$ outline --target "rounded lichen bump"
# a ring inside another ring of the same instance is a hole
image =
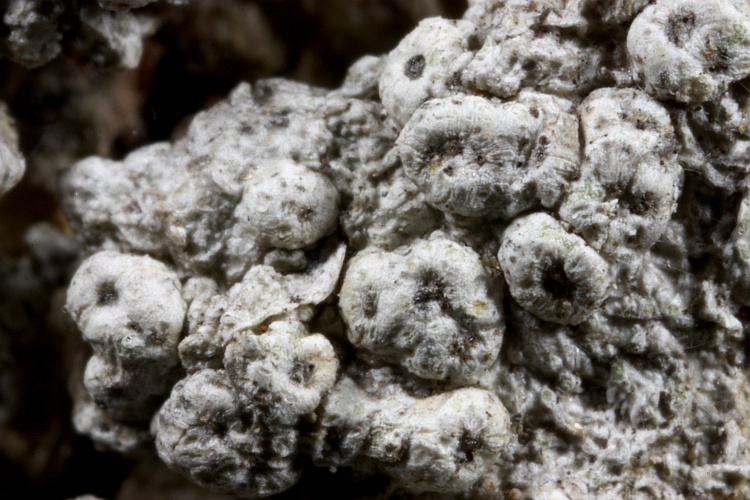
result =
[[[634,20],[628,33],[627,48],[633,64],[633,69],[644,83],[647,91],[658,98],[665,98],[690,103],[699,103],[715,99],[724,92],[729,84],[750,75],[750,6],[744,0],[660,0],[644,9]]]
[[[318,495],[309,484],[341,486],[351,498],[750,498],[750,384],[750,4],[742,0],[470,0],[463,19],[425,18],[390,51],[356,60],[335,90],[274,77],[239,84],[223,99],[174,131],[173,140],[74,160],[61,174],[61,205],[80,245],[80,266],[68,289],[67,308],[93,353],[74,383],[74,424],[98,446],[123,453],[152,455],[199,486],[243,497]],[[99,1],[100,6],[133,10],[104,11],[93,2],[50,2],[61,7],[26,25],[18,5],[41,5],[40,0],[22,0],[2,18],[10,37],[0,41],[0,55],[32,65],[72,48],[70,38],[82,24],[93,34],[108,19],[138,20],[142,10],[159,19],[185,2]],[[0,194],[17,182],[23,167],[15,131],[0,111]],[[447,4],[443,1],[307,2],[301,12],[329,5],[397,12]],[[140,35],[118,53],[117,38],[100,47],[117,64],[143,44]],[[28,275],[57,268],[31,259],[18,266]],[[0,303],[0,346],[6,346],[7,309]],[[315,53],[295,50],[294,56],[304,68],[317,60]],[[12,402],[0,407],[4,426],[18,397],[5,386]],[[53,44],[28,39],[46,25]],[[227,0],[219,3],[263,10],[262,3]],[[8,280],[0,258],[0,300]],[[126,24],[124,36],[141,26]],[[336,13],[341,26],[352,19]]]
[[[579,237],[566,231],[559,221],[544,213],[537,213],[516,219],[505,231],[498,257],[512,296],[525,309],[545,320],[563,324],[578,324],[591,315],[607,296],[610,279],[609,268],[605,260]]]
[[[111,418],[121,421],[147,421],[166,396],[179,369],[177,346],[182,331],[186,308],[181,296],[181,284],[175,275],[163,264],[149,257],[129,255],[106,251],[95,254],[84,262],[75,274],[68,290],[66,308],[74,318],[84,338],[91,346],[94,352],[86,367],[84,382],[89,393],[98,406]]]
[[[504,324],[500,306],[502,291],[483,268],[479,256],[475,252],[436,233],[428,240],[423,240],[398,252],[371,251],[362,253],[350,261],[342,287],[339,303],[350,341],[356,346],[383,359],[398,363],[420,377],[464,383],[474,382],[497,358],[503,338]]]
[[[578,140],[576,119],[566,110],[571,103],[548,96],[527,92],[516,102],[503,102],[476,96],[464,96],[430,100],[417,110],[403,129],[396,143],[406,173],[425,194],[427,201],[440,210],[469,217],[508,218],[537,205],[554,206],[569,181],[578,174]]]

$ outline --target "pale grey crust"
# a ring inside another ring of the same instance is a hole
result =
[[[326,177],[303,166],[290,161],[268,162],[256,172],[248,174],[241,200],[234,210],[233,217],[236,222],[226,240],[226,257],[229,276],[240,276],[245,269],[248,256],[266,249],[281,250],[300,250],[313,244],[336,229],[338,222],[339,194],[335,187]]]
[[[84,375],[84,383],[93,400],[110,417],[121,422],[148,421],[168,392],[179,362],[177,346],[182,331],[186,308],[180,293],[181,286],[175,275],[162,263],[150,258],[104,251],[96,254],[85,261],[77,271],[68,289],[66,308],[75,320],[84,338],[92,347],[94,354],[89,360]]]
[[[153,437],[147,424],[139,424],[125,423],[112,419],[102,410],[98,404],[92,401],[86,392],[86,388],[80,388],[74,395],[74,403],[72,413],[72,421],[75,431],[90,438],[98,449],[105,451],[113,451],[129,457],[142,457],[152,453]]]
[[[748,7],[736,0],[535,2],[472,0],[464,21],[426,19],[389,54],[362,58],[352,66],[341,88],[329,91],[278,79],[239,85],[227,99],[198,114],[180,139],[139,149],[120,161],[88,158],[71,167],[63,182],[63,203],[88,255],[108,255],[149,282],[170,283],[170,304],[155,315],[180,333],[167,335],[168,355],[146,348],[137,351],[174,367],[158,386],[159,409],[140,400],[131,385],[141,378],[109,377],[106,364],[126,357],[115,327],[98,334],[84,317],[101,309],[80,284],[109,276],[116,265],[81,265],[93,275],[74,280],[69,304],[96,353],[85,381],[94,400],[78,407],[77,426],[101,445],[129,452],[153,439],[163,461],[202,486],[246,497],[268,496],[290,488],[300,477],[299,463],[386,475],[397,494],[453,498],[672,498],[749,496],[747,333],[750,280],[748,189],[750,83],[745,62]],[[127,299],[128,311],[139,315],[150,300],[147,294]],[[119,401],[110,388],[124,386]],[[152,436],[141,434],[150,419]]]
[[[526,2],[522,0],[511,0],[501,9],[492,9],[492,2],[486,2],[480,15],[478,23],[491,23],[491,28],[487,30],[483,45],[469,64],[461,78],[468,87],[506,98],[514,96],[524,88],[536,89],[549,94],[569,97],[583,95],[597,85],[607,75],[604,69],[606,54],[601,44],[590,43],[582,36],[571,36],[571,30],[586,31],[588,23],[582,15],[587,7],[581,3],[575,7],[567,9],[553,6],[553,2]],[[619,26],[610,26],[608,37],[617,36]],[[609,56],[618,57],[619,55],[611,51]],[[581,12],[575,12],[577,6]]]
[[[570,180],[578,175],[578,140],[576,119],[569,111],[571,103],[548,96],[526,93],[517,102],[503,103],[475,96],[465,96],[431,100],[416,111],[402,131],[396,143],[406,173],[425,194],[427,201],[440,210],[469,217],[508,218],[537,205],[554,206]]]
[[[584,143],[581,176],[567,192],[559,209],[560,216],[589,244],[619,268],[620,273],[632,276],[638,272],[643,253],[652,247],[663,233],[677,206],[677,201],[682,190],[683,172],[677,160],[675,134],[667,109],[644,92],[632,89],[601,88],[591,93],[579,106],[582,134]]]
[[[729,89],[719,98],[687,109],[678,111],[676,115],[676,128],[682,139],[683,148],[680,152],[680,160],[687,170],[699,170],[708,183],[733,192],[742,190],[740,184],[743,177],[744,166],[750,159],[750,142],[748,122],[748,107],[750,103],[746,89],[746,83],[739,81],[730,85]]]
[[[374,183],[363,175],[356,180],[358,189],[354,189],[354,197],[348,210],[344,211],[341,218],[341,224],[354,248],[363,249],[368,246],[391,250],[407,244],[438,229],[443,221],[443,213],[434,208],[427,202],[425,195],[405,173],[402,169],[391,165],[391,169],[383,175],[383,181]],[[395,149],[388,155],[394,164],[397,160],[397,154]]]
[[[498,259],[513,298],[523,307],[544,320],[565,324],[578,324],[591,315],[607,296],[611,278],[608,264],[595,250],[587,246],[583,239],[566,231],[559,221],[545,213],[535,213],[515,220],[504,232],[502,245],[498,254]]]
[[[382,105],[335,95],[325,98],[321,90],[277,79],[256,84],[255,88],[244,84],[235,89],[227,101],[197,115],[183,139],[173,144],[157,144],[137,150],[120,162],[91,157],[74,165],[62,182],[67,211],[75,228],[83,234],[97,235],[89,241],[90,247],[142,252],[173,259],[186,272],[220,276],[234,284],[252,265],[263,262],[267,253],[290,250],[309,251],[318,241],[336,229],[341,198],[350,196],[355,169],[378,162],[393,143],[383,121]],[[270,228],[279,228],[281,218],[286,228],[283,234]]]
[[[373,370],[365,382],[358,382],[346,376],[339,381],[326,399],[323,419],[313,442],[313,460],[320,465],[346,465],[367,470],[373,468],[388,473],[399,484],[414,492],[433,492],[452,494],[468,491],[482,476],[492,470],[498,455],[509,439],[509,416],[500,401],[489,391],[472,388],[459,389],[421,398],[412,397],[396,384],[390,382],[388,371]]]
[[[472,56],[471,50],[476,44],[476,35],[473,23],[461,20],[453,21],[440,18],[424,19],[387,57],[379,81],[379,91],[381,100],[390,116],[398,123],[403,125],[420,105],[428,100],[457,94],[461,87],[460,75],[462,71]]]
[[[236,335],[225,352],[225,370],[199,370],[178,384],[154,421],[157,451],[166,464],[196,480],[199,484],[245,497],[263,497],[284,491],[296,483],[302,471],[297,465],[301,437],[297,427],[299,419],[313,412],[320,402],[322,395],[332,387],[336,377],[338,362],[330,342],[321,335],[307,335],[301,323],[271,323],[265,335],[245,334]]]
[[[205,368],[221,368],[224,362],[224,350],[236,335],[245,332],[261,333],[265,328],[264,324],[273,319],[288,316],[304,321],[309,322],[314,311],[313,307],[327,300],[336,287],[343,266],[346,249],[345,245],[331,242],[321,250],[316,263],[296,272],[282,274],[266,264],[255,266],[248,271],[240,282],[231,287],[228,291],[222,292],[214,281],[206,278],[193,278],[187,282],[191,302],[188,312],[188,334],[183,338],[178,347],[182,366],[190,373]]]
[[[342,287],[339,302],[343,317],[348,327],[348,337],[352,344],[381,358],[401,364],[414,374],[429,379],[446,380],[461,384],[476,382],[484,370],[493,364],[499,353],[504,329],[503,314],[498,306],[503,292],[485,271],[477,254],[437,233],[428,240],[419,241],[397,253],[372,251],[362,253],[350,261]],[[372,269],[381,269],[375,274]]]
[[[627,48],[633,64],[633,69],[644,83],[647,91],[656,97],[691,103],[700,103],[719,98],[729,83],[742,79],[750,74],[750,6],[742,0],[694,0],[675,2],[661,0],[644,9],[634,20],[628,33]]]

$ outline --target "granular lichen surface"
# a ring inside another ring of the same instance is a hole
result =
[[[74,416],[76,428],[102,445],[129,454],[154,446],[163,462],[201,486],[245,497],[267,497],[293,487],[306,467],[346,468],[387,477],[398,493],[451,498],[742,498],[750,496],[750,396],[747,359],[750,316],[750,7],[743,0],[471,1],[463,20],[425,19],[388,55],[363,57],[351,67],[340,89],[326,90],[277,78],[238,85],[227,99],[196,115],[180,138],[136,149],[120,161],[89,156],[66,171],[61,188],[63,204],[86,255],[68,290],[66,307],[92,350]]]

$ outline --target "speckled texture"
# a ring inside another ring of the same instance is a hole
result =
[[[379,91],[382,102],[390,115],[400,124],[404,124],[419,106],[428,100],[456,94],[461,89],[460,74],[470,59],[477,43],[474,23],[466,21],[451,21],[439,18],[430,18],[422,21],[387,57],[379,81]]]
[[[353,345],[382,359],[401,364],[414,374],[429,379],[447,380],[460,384],[475,382],[486,369],[494,363],[499,353],[504,327],[502,312],[498,307],[503,292],[484,270],[478,254],[436,233],[430,239],[420,241],[397,252],[363,252],[350,261],[340,294],[341,311],[348,328],[348,336]]]
[[[324,405],[324,417],[313,444],[313,459],[321,465],[348,465],[368,469],[375,468],[392,475],[396,482],[415,492],[461,493],[466,491],[484,475],[492,471],[494,461],[508,441],[509,418],[505,409],[495,396],[488,391],[472,388],[457,389],[439,394],[413,397],[392,381],[393,375],[386,370],[374,370],[361,381],[344,376],[332,390]]]
[[[550,96],[528,93],[522,95],[517,102],[502,103],[475,96],[465,96],[431,100],[416,111],[401,132],[396,144],[406,173],[425,194],[428,202],[444,211],[470,217],[509,218],[524,210],[540,205],[551,207],[555,205],[571,179],[578,175],[578,140],[576,118],[567,111],[572,104]]]
[[[135,150],[120,161],[89,157],[68,169],[62,187],[64,207],[88,257],[79,272],[101,283],[117,266],[90,264],[108,255],[132,270],[150,262],[139,278],[173,283],[158,312],[175,330],[166,343],[176,377],[160,379],[160,407],[142,405],[132,387],[123,387],[121,412],[97,395],[97,377],[85,376],[92,401],[81,400],[76,422],[101,445],[125,451],[135,448],[148,421],[160,457],[167,465],[203,487],[246,497],[266,497],[294,487],[305,466],[352,469],[386,479],[395,495],[428,494],[448,498],[743,498],[750,495],[747,353],[750,295],[748,141],[747,5],[737,1],[474,1],[462,20],[426,19],[389,54],[362,58],[354,64],[340,88],[331,91],[276,78],[238,85],[227,98],[195,116],[182,137]],[[78,276],[72,285],[69,306],[100,363],[102,348],[82,318],[96,297],[84,301]],[[153,302],[146,285],[121,305],[134,315]],[[102,414],[117,424],[109,434],[102,433]],[[111,328],[117,347],[128,337]],[[143,345],[142,357],[159,354]]]
[[[330,342],[323,335],[307,335],[304,326],[296,322],[276,322],[270,324],[263,335],[236,335],[225,351],[224,370],[205,369],[192,374],[178,384],[154,421],[154,430],[159,456],[172,468],[195,479],[200,484],[246,497],[261,497],[284,491],[296,483],[302,471],[297,463],[300,444],[299,419],[312,412],[320,404],[321,396],[334,384],[338,363]]]
[[[124,422],[148,420],[160,404],[178,362],[177,344],[182,330],[186,308],[180,292],[181,285],[174,275],[163,264],[148,257],[132,256],[106,251],[96,254],[85,261],[77,271],[68,289],[66,308],[75,320],[84,338],[93,347],[94,355],[89,359],[84,375],[84,384],[95,403],[111,418]]]
[[[750,6],[742,0],[718,0],[704,1],[695,0],[678,2],[660,1],[648,7],[634,20],[628,33],[627,48],[634,64],[634,69],[643,80],[647,90],[657,97],[692,103],[698,103],[713,100],[721,96],[731,82],[744,78],[750,74]]]

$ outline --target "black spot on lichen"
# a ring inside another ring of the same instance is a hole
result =
[[[228,430],[226,423],[219,421],[214,421],[209,424],[211,431],[216,435],[223,438],[226,434]]]
[[[619,114],[620,119],[632,123],[637,130],[645,130],[649,128],[657,128],[658,124],[654,120],[644,116],[637,113],[631,114],[623,112]]]
[[[297,219],[301,222],[308,222],[312,220],[316,214],[315,209],[310,207],[300,207],[296,212]]]
[[[424,154],[426,161],[426,165],[431,173],[439,170],[442,164],[445,159],[458,156],[462,154],[464,150],[464,143],[460,137],[435,137],[429,142]],[[480,159],[477,154],[477,162]],[[453,172],[451,171],[449,175]]]
[[[525,61],[522,64],[522,69],[528,72],[533,72],[537,69],[538,65],[537,61],[531,60],[530,59]]]
[[[482,446],[482,440],[473,436],[468,430],[465,430],[460,438],[456,458],[459,465],[474,462],[475,454]]]
[[[244,430],[248,430],[252,429],[255,424],[255,419],[253,414],[249,412],[245,413],[241,413],[238,418],[242,429]]]
[[[549,143],[549,139],[544,135],[539,137],[538,143],[539,145],[536,154],[536,159],[539,161],[543,160],[547,155],[546,151]]]
[[[446,81],[446,88],[451,91],[455,92],[459,91],[462,87],[461,76],[462,78],[461,71],[455,71]]]
[[[129,329],[136,332],[137,333],[142,334],[143,330],[141,326],[137,322],[133,321],[129,321],[126,326]]]
[[[303,362],[299,360],[295,360],[292,365],[290,373],[290,379],[295,382],[302,385],[307,385],[310,381],[312,377],[315,367],[313,363],[307,362]]]
[[[478,336],[475,331],[476,329],[472,318],[459,314],[459,321],[464,320],[461,324],[466,324],[467,326],[465,334],[456,337],[451,345],[450,354],[463,362],[469,361],[471,352],[478,342]]]
[[[654,209],[654,200],[642,194],[638,195],[628,192],[619,197],[619,202],[620,206],[635,215],[643,215]]]
[[[521,137],[518,141],[517,146],[517,157],[515,163],[515,167],[519,169],[524,169],[528,164],[531,152],[532,152],[530,146],[532,144],[529,139],[525,137]]]
[[[682,47],[685,42],[692,32],[695,26],[696,17],[694,13],[690,12],[689,13],[679,14],[674,14],[670,15],[665,26],[668,39],[672,43],[680,47]]]
[[[730,68],[730,55],[728,50],[723,46],[714,46],[708,39],[704,53],[707,63],[707,68],[711,71],[717,72],[726,71]]]
[[[377,313],[378,307],[377,301],[377,297],[376,293],[371,290],[364,294],[362,302],[363,312],[366,318],[370,319],[374,317]]]
[[[455,156],[459,154],[463,151],[463,141],[457,137],[451,137],[433,145],[429,148],[432,153],[433,158],[438,157],[451,156]]]
[[[554,297],[558,299],[568,300],[572,298],[575,290],[575,284],[569,278],[566,273],[562,262],[554,262],[544,269],[544,276],[542,280],[542,288]]]
[[[405,76],[412,80],[417,79],[421,77],[426,63],[425,57],[421,54],[419,54],[410,58],[406,63],[404,68],[404,72]]]
[[[664,417],[670,420],[674,418],[675,414],[673,410],[673,397],[669,392],[661,391],[659,396],[658,407]]]
[[[451,302],[446,293],[446,287],[444,282],[434,271],[430,270],[422,274],[418,279],[418,286],[412,298],[413,303],[421,310],[426,310],[430,303],[437,303],[442,311],[450,311],[452,308]]]
[[[107,280],[100,283],[97,287],[97,306],[105,306],[113,304],[118,300],[119,294],[115,286],[114,282],[110,280]]]
[[[272,82],[260,80],[254,84],[252,88],[253,98],[257,105],[261,106],[265,104],[274,96],[275,93]]]
[[[290,123],[289,115],[291,111],[290,109],[284,109],[269,116],[269,124],[277,128],[283,128],[287,127]]]

